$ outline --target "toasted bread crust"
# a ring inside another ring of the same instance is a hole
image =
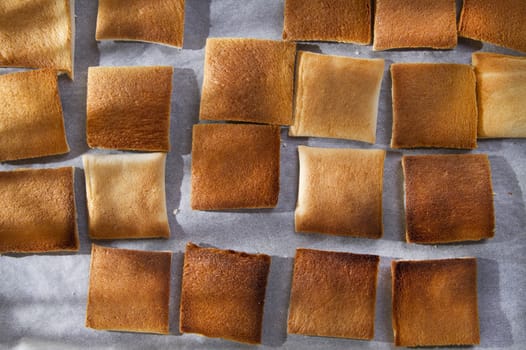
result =
[[[271,259],[268,255],[260,254],[250,254],[212,248],[202,248],[189,242],[186,248],[183,271],[180,311],[180,332],[185,333],[196,333],[211,337],[218,337],[244,343],[257,344],[261,343],[263,310],[267,280]]]

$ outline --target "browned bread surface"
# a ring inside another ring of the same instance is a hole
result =
[[[338,337],[371,340],[374,336],[374,328],[376,293],[377,278],[379,262],[379,256],[304,249],[297,249],[294,265],[294,269],[291,292],[288,325],[288,333],[292,333],[317,336]]]
[[[368,45],[371,41],[371,0],[311,0],[307,1],[301,0],[285,0],[283,38],[284,40],[305,41],[334,41],[339,42],[363,44]]]
[[[294,71],[296,44],[287,42],[255,39],[208,38],[206,44],[204,76],[200,108],[200,120],[229,120],[269,124],[292,125],[292,110]]]
[[[472,55],[472,62],[474,66],[477,79],[478,119],[478,138],[504,138],[508,137],[521,138],[526,137],[526,57],[520,57],[489,53],[477,52]]]
[[[69,77],[73,79],[73,36],[72,19],[73,10],[69,0],[1,0],[0,5],[0,66],[39,68],[51,68],[58,72],[67,73]]]
[[[245,343],[256,344],[261,343],[263,310],[267,280],[271,259],[268,255],[260,254],[250,254],[212,248],[202,248],[189,242],[186,248],[183,271],[180,311],[180,332],[185,333],[196,333],[210,337],[217,337]]]
[[[290,128],[289,135],[294,136],[307,136],[352,139],[371,143],[375,143],[378,105],[381,83],[384,71],[384,59],[358,59],[340,56],[323,55],[304,51],[299,51],[298,56],[298,62],[296,72],[296,89],[294,115],[294,125]]]
[[[280,154],[280,129],[276,126],[238,124],[203,124],[194,126],[192,142],[192,182],[191,205],[194,210],[213,210],[251,208],[268,208],[275,207],[278,201],[279,192]]]
[[[75,251],[79,249],[79,243],[77,227],[74,191],[74,168],[70,167],[51,169],[24,169],[0,172],[0,225],[0,253],[7,252],[32,253],[55,251]]]
[[[56,71],[49,69],[40,70],[0,75],[0,161],[14,160],[61,154],[69,152],[69,147],[67,143],[65,132],[62,108],[59,94]]]
[[[169,334],[169,310],[171,267],[172,254],[168,252],[158,252],[108,248],[92,244],[90,279],[86,316],[86,327],[102,330],[108,330]]]
[[[102,148],[147,151],[169,151],[170,147],[169,133],[170,125],[170,104],[173,68],[166,66],[145,66],[141,67],[89,67],[88,72],[87,103],[87,141],[89,146],[93,148]]]
[[[477,128],[477,117],[476,82],[474,71],[470,65],[439,63],[396,63],[391,65],[393,110],[393,126],[391,147],[396,148],[435,147],[447,148],[470,149],[476,148]]]
[[[380,238],[383,232],[382,215],[382,205],[383,171],[385,155],[384,150],[334,149],[298,146],[300,168],[298,201],[295,212],[295,232],[323,233],[371,238]]]
[[[479,324],[477,300],[477,271],[475,258],[460,258],[456,259],[412,261],[393,261],[391,266],[392,272],[392,295],[393,325],[395,345],[408,347],[421,346],[472,345],[480,343]]]
[[[522,0],[464,0],[459,25],[459,36],[487,42],[524,52],[526,52],[526,1]]]
[[[490,165],[487,155],[477,154],[463,154],[459,155],[438,155],[404,156],[402,160],[405,182],[406,238],[408,242],[419,243],[444,243],[461,241],[486,239],[494,237],[495,220]]]
[[[86,182],[86,192],[88,211],[89,236],[93,239],[123,239],[169,237],[170,233],[167,215],[165,191],[165,167],[166,153],[149,153],[148,154],[84,155],[83,159]]]
[[[97,40],[122,40],[143,41],[163,44],[178,47],[183,47],[184,28],[185,0],[99,0],[99,5],[97,18],[96,37]]]
[[[455,0],[376,0],[374,36],[374,50],[384,50],[398,48],[426,48],[445,49],[454,48],[457,44],[456,11],[456,5]]]

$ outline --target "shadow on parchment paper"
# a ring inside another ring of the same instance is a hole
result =
[[[460,18],[461,10],[462,12],[463,2],[465,0],[456,0],[456,19],[457,23],[459,22]]]
[[[478,304],[480,324],[480,336],[481,342],[480,346],[484,348],[504,348],[514,345],[512,333],[511,324],[501,308],[499,267],[497,261],[478,257],[477,262]]]
[[[391,260],[393,259],[381,257],[377,283],[375,317],[375,324],[374,341],[377,341],[389,343],[393,343],[394,339],[392,325],[392,297],[391,266]]]
[[[382,239],[396,241],[405,241],[405,215],[403,185],[403,175],[401,163],[402,152],[394,151],[387,151],[384,168],[382,205],[383,209],[383,221],[384,233]]]
[[[75,75],[73,83],[64,77],[59,81],[60,85],[60,90],[62,97],[66,131],[71,150],[69,157],[73,158],[86,152],[88,148],[86,138],[86,108],[87,86],[87,75],[88,67],[99,66],[100,54],[95,37],[98,6],[97,1],[75,1],[75,13],[83,15],[76,16],[75,47]]]
[[[279,198],[277,207],[272,211],[287,212],[292,212],[295,210],[297,198],[299,181],[299,160],[297,146],[302,144],[306,144],[307,138],[288,137],[289,128],[281,128],[281,135],[280,166],[280,187]]]
[[[87,76],[88,66],[99,66],[100,53],[95,39],[96,21],[98,6],[96,1],[75,1],[75,13],[83,15],[76,16],[75,47],[75,70],[74,82],[64,76],[60,76],[59,83],[67,137],[71,151],[67,156],[67,159],[74,158],[84,153],[88,150],[86,139],[86,110]]]
[[[91,254],[91,240],[88,234],[88,215],[86,193],[85,179],[85,175],[84,170],[79,168],[75,168],[74,187],[75,185],[75,197],[77,216],[77,223],[79,238],[79,242],[80,246],[78,254]]]
[[[0,326],[0,347],[5,346],[7,348],[12,347],[13,343],[17,340],[19,330],[14,327],[12,321],[14,316],[12,310],[13,307],[9,301],[4,296],[0,295]]]
[[[394,61],[384,58],[384,72],[381,84],[380,94],[378,104],[379,104],[377,120],[376,144],[381,145],[390,146],[393,120],[392,101],[392,80],[390,72],[390,67],[393,62]]]
[[[285,258],[276,256],[272,256],[272,260],[270,268],[266,293],[264,309],[262,337],[262,344],[271,347],[279,347],[287,340],[287,327],[288,309],[292,276],[293,262],[293,258]]]
[[[84,327],[83,323],[85,315],[84,311],[86,303],[86,299],[85,295],[77,295],[70,297],[62,298],[58,301],[52,298],[48,299],[35,297],[22,297],[14,299],[7,299],[0,295],[0,325],[0,349],[14,349],[18,343],[20,348],[24,349],[23,343],[30,344],[35,344],[33,348],[36,349],[43,348],[42,343],[55,343],[58,347],[67,348],[59,335],[50,335],[58,328],[66,328],[70,326],[72,322],[79,328]],[[79,314],[71,315],[71,309],[83,311]],[[59,310],[55,310],[56,304],[60,304]],[[35,311],[31,312],[28,306],[31,306]],[[81,324],[77,324],[80,320]]]
[[[169,331],[171,335],[181,335],[179,328],[180,318],[179,309],[181,293],[182,274],[183,268],[184,257],[184,253],[178,252],[177,253],[173,253],[172,258],[171,281],[170,284],[170,301],[169,308],[170,322]]]
[[[458,37],[458,46],[462,46],[468,48],[473,52],[481,50],[483,46],[482,42],[468,38]]]
[[[492,241],[497,242],[513,241],[520,238],[526,225],[526,210],[521,189],[515,173],[513,169],[504,157],[500,156],[489,156],[491,168],[493,190],[494,194],[494,203],[496,223],[495,236]]]
[[[185,49],[198,50],[203,48],[209,35],[210,21],[210,6],[211,0],[187,0],[185,6],[185,12],[184,39],[183,48]]]
[[[200,92],[195,72],[191,69],[174,68],[173,90],[172,97],[171,116],[173,129],[171,135],[172,147],[172,151],[182,155],[190,154],[192,147],[192,127],[199,122]]]
[[[297,51],[306,51],[316,53],[322,53],[322,51],[319,46],[320,45],[312,44],[298,43],[297,46]]]
[[[186,69],[174,68],[172,97],[171,102],[171,116],[170,131],[171,151],[167,154],[166,173],[166,193],[167,211],[171,232],[170,240],[174,239],[179,240],[185,235],[183,228],[177,221],[176,211],[179,209],[181,202],[181,190],[184,173],[184,164],[183,155],[191,153],[192,137],[192,126],[198,122],[200,94],[195,73],[190,69]]]

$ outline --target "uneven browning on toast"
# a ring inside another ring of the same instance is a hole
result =
[[[109,248],[92,244],[90,276],[86,316],[86,327],[102,330],[108,330],[165,334],[169,334],[169,308],[172,253]]]
[[[180,313],[180,332],[185,333],[196,333],[211,337],[217,337],[252,344],[261,344],[263,310],[267,280],[271,259],[268,255],[260,254],[250,254],[212,248],[203,248],[189,242],[186,247],[183,270]]]
[[[96,39],[103,40],[142,41],[156,43],[182,48],[184,36],[185,0],[98,0],[99,5],[97,18]]]
[[[311,0],[307,1],[301,0],[285,0],[284,13],[284,26],[282,35],[283,40],[296,41],[330,41],[361,44],[366,45],[371,42],[371,27],[372,5],[371,0]]]
[[[393,261],[391,266],[392,274],[392,321],[396,346],[405,346],[409,347],[422,346],[473,345],[480,343],[480,337],[477,296],[477,262],[475,258],[459,258],[455,259],[411,261]]]
[[[377,278],[380,258],[378,256],[306,249],[297,249],[294,266],[288,323],[288,333],[318,336],[337,337],[370,340],[374,338],[374,328]]]
[[[79,241],[77,228],[74,185],[74,167],[63,167],[52,169],[22,169],[0,172],[0,203],[4,203],[0,207],[0,253],[8,252],[21,253],[37,253],[57,251],[79,251]]]
[[[0,5],[0,41],[1,45],[0,52],[0,66],[36,68],[49,68],[61,73],[66,73],[73,80],[74,42],[74,9],[70,0],[1,0]]]
[[[208,38],[206,44],[203,85],[201,94],[200,115],[200,120],[227,120],[280,125],[292,125],[292,120],[293,87],[296,44],[288,42],[269,40],[237,38]]]
[[[487,239],[494,237],[495,221],[491,175],[491,171],[488,156],[483,154],[460,154],[458,155],[433,155],[403,156],[402,161],[405,185],[406,238],[408,242],[431,244]]]
[[[58,85],[56,71],[51,69],[44,69],[31,71],[0,75],[0,161],[6,161],[62,154],[69,152],[65,131],[63,114]]]
[[[420,48],[449,49],[454,48],[457,44],[456,11],[456,0],[376,0],[373,50],[385,50],[399,48]]]
[[[300,168],[298,201],[295,212],[295,232],[324,233],[378,239],[383,235],[382,211],[383,172],[385,155],[385,150],[335,149],[298,146]]]
[[[349,57],[324,55],[303,51],[298,52],[296,75],[296,91],[294,113],[294,123],[289,130],[289,136],[305,136],[339,138],[363,141],[370,143],[375,143],[379,95],[384,69],[384,59],[357,59]]]

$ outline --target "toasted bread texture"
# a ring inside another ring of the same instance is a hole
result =
[[[379,238],[383,235],[382,210],[383,169],[384,165],[385,152],[384,150],[334,149],[298,146],[300,169],[298,198],[295,213],[295,228],[296,232],[322,233],[370,238]]]
[[[392,317],[395,345],[408,347],[423,346],[474,345],[480,343],[480,337],[477,295],[477,262],[475,258],[458,258],[454,259],[411,261],[393,261],[391,266],[392,274]]]
[[[183,46],[184,28],[185,0],[99,0],[99,5],[97,18],[96,39],[103,40],[143,41],[157,43],[181,48]]]
[[[250,254],[212,248],[203,248],[188,242],[185,254],[183,272],[180,311],[180,333],[196,333],[209,337],[217,337],[244,343],[255,344],[261,344],[263,309],[268,275],[271,259],[268,255],[260,254]]]
[[[408,242],[432,244],[485,239],[494,237],[495,221],[491,175],[491,171],[488,156],[484,154],[459,154],[457,155],[433,155],[403,156],[402,162],[405,184],[406,238]]]
[[[166,153],[151,153],[149,154],[119,154],[113,155],[89,154],[83,156],[84,171],[85,171],[89,229],[89,234],[92,239],[168,238],[170,233],[167,215],[165,189],[165,169]]]
[[[39,70],[0,75],[0,161],[15,160],[61,154],[69,152],[65,131],[63,115],[58,86],[56,72],[50,69]]]
[[[373,50],[385,50],[399,48],[423,48],[446,49],[454,48],[457,44],[456,11],[456,5],[455,0],[376,0]]]
[[[0,4],[0,66],[38,68],[49,68],[61,73],[66,73],[73,80],[74,34],[74,9],[69,0],[2,0]]]
[[[478,138],[526,138],[526,57],[512,56],[478,52],[472,55],[472,64],[474,64],[477,82],[478,116]]]
[[[0,207],[0,253],[10,252],[19,253],[38,253],[56,251],[76,251],[80,248],[77,227],[74,188],[74,168],[70,167],[52,169],[23,169],[0,172],[0,203],[4,203]]]
[[[459,64],[433,63],[396,63],[391,65],[393,110],[393,124],[391,148],[406,148],[429,147],[467,149],[477,148],[477,116],[476,83],[475,74],[471,66]]]
[[[102,330],[108,330],[165,334],[169,334],[169,308],[172,252],[159,252],[109,248],[93,244],[91,254],[90,277],[86,316],[86,327]]]
[[[296,71],[296,89],[294,113],[294,124],[289,131],[290,136],[307,136],[352,139],[371,143],[375,143],[379,95],[384,71],[384,59],[357,59],[348,57],[324,55],[303,51],[299,51],[298,56],[298,63]]]
[[[280,156],[280,131],[278,126],[237,124],[203,124],[194,126],[192,142],[192,181],[191,204],[193,210],[217,210],[251,208],[271,208],[277,206],[279,192]]]
[[[288,333],[318,336],[349,338],[371,340],[374,336],[374,329],[377,275],[380,260],[378,256],[306,249],[297,249],[295,259],[290,301],[288,324]]]
[[[87,106],[87,140],[89,147],[98,148],[146,151],[159,151],[168,152],[170,148],[169,132],[170,126],[170,111],[173,68],[168,66],[141,66],[136,67],[90,67],[88,71]]]
[[[458,28],[459,36],[487,42],[520,51],[526,53],[526,2],[522,0],[464,0]]]
[[[286,125],[292,125],[292,110],[294,71],[296,48],[295,43],[267,40],[238,38],[208,38],[206,44],[204,76],[200,108],[200,120],[228,120],[267,124]]]
[[[371,25],[372,7],[371,0],[312,0],[308,1],[298,0],[285,0],[284,15],[284,26],[282,36],[284,40],[299,41],[330,41],[361,44],[368,45],[371,41]]]

